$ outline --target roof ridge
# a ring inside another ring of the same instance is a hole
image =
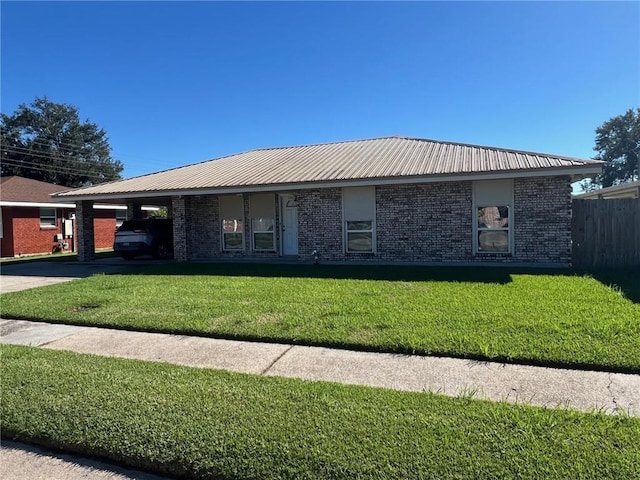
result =
[[[462,142],[441,140],[399,135],[388,135],[388,136],[327,142],[302,144],[286,146],[264,147],[247,150],[234,154],[221,157],[214,160],[255,151],[283,150],[288,149],[310,147],[328,145],[335,145],[347,143],[366,142],[389,139],[396,139],[435,143],[443,145],[448,145],[477,148],[495,151],[500,151],[510,153],[516,153],[556,158],[560,159],[586,161],[598,163],[599,161],[591,159],[585,159],[577,157],[525,150],[504,147],[500,147]]]

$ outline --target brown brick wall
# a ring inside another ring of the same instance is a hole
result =
[[[96,249],[111,248],[113,245],[116,227],[115,210],[95,210],[94,215],[94,225],[95,247]]]
[[[376,187],[376,253],[343,253],[342,188],[309,189],[297,192],[299,257],[304,260],[311,260],[313,251],[319,251],[321,261],[354,261],[447,262],[480,263],[492,262],[513,263],[546,263],[569,264],[571,253],[571,190],[569,177],[541,177],[515,180],[513,196],[513,254],[473,253],[473,193],[471,181],[404,185],[385,185]],[[245,194],[245,249],[241,252],[221,252],[217,196],[192,197],[185,201],[186,228],[185,241],[189,251],[189,259],[224,257],[267,257],[279,254],[251,252],[249,196]]]
[[[57,221],[57,227],[40,227],[40,207],[3,207],[3,234],[1,255],[4,257],[34,254],[52,253],[57,244],[54,240],[54,235],[64,232],[62,218],[69,218],[70,213],[74,212],[74,209],[56,209]],[[110,248],[113,244],[116,223],[114,210],[96,210],[94,222],[95,242],[96,248]],[[67,252],[73,248],[73,239],[64,238],[64,242],[68,245]]]
[[[311,259],[313,251],[317,250],[320,255],[320,260],[341,260],[345,258],[343,251],[342,220],[342,188],[327,188],[323,189],[303,190],[298,196],[298,233],[299,255],[301,259]]]
[[[4,217],[3,229],[8,241],[3,240],[3,249],[2,256],[14,256],[45,253],[51,253],[57,244],[54,240],[54,236],[59,233],[63,233],[62,226],[62,221],[63,215],[68,215],[69,209],[56,209],[57,221],[57,226],[53,227],[40,227],[40,209],[36,207],[10,207]],[[7,245],[11,239],[12,246]],[[4,212],[6,207],[2,207]]]
[[[382,260],[435,262],[442,261],[468,261],[472,259],[472,199],[471,182],[448,182],[427,184],[388,186],[376,187],[377,244],[378,249],[377,257]]]
[[[570,177],[543,177],[524,179],[516,179],[514,183],[514,216],[515,220],[514,260],[522,262],[535,262],[568,264],[571,260],[571,194]]]

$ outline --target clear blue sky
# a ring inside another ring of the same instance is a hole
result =
[[[1,2],[1,110],[10,115],[20,103],[30,103],[37,95],[78,107],[82,120],[88,119],[107,130],[114,156],[125,164],[125,178],[260,147],[293,145],[398,135],[496,146],[589,158],[593,156],[594,130],[606,120],[640,104],[640,2],[236,2]]]

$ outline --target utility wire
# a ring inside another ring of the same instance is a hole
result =
[[[146,165],[151,165],[154,169],[161,170],[177,168],[175,164],[161,163],[155,160],[151,160],[136,158],[129,157],[128,156],[129,160],[134,160],[138,162],[144,163]],[[46,147],[51,147],[55,144],[50,143],[45,140],[35,138],[30,140],[29,138],[28,143],[34,143]],[[80,149],[87,148],[83,146],[62,142],[54,142],[58,144],[76,148],[75,152],[80,154]],[[27,147],[16,145],[12,145],[5,148],[19,148],[31,152]],[[22,141],[23,145],[27,142],[23,142]]]
[[[45,155],[30,153],[26,153],[10,149],[5,149],[4,152],[11,153],[28,157],[35,157],[47,160],[58,160],[67,163],[75,163],[79,167],[83,167],[100,166],[101,164],[95,160],[85,160],[74,158],[68,158],[55,155]],[[29,163],[37,165],[44,165],[44,163],[35,161],[28,158],[23,159],[19,158],[1,158],[3,163],[9,161],[23,163]],[[74,169],[73,165],[59,165],[62,167]],[[82,168],[75,168],[78,171],[82,171]]]
[[[98,180],[102,178],[100,178],[99,174],[84,172],[75,172],[67,170],[60,168],[51,167],[35,166],[12,164],[8,164],[9,166],[21,168],[25,170],[42,172],[51,173],[62,174],[71,175],[69,174],[84,176],[90,179]]]
[[[7,158],[1,159],[2,163],[10,166],[34,170],[49,171],[55,171],[58,173],[65,173],[82,175],[99,178],[101,174],[91,171],[91,167],[99,166],[98,162],[85,163],[76,160],[75,165],[71,164],[74,159],[69,159],[60,157],[39,155],[30,155],[49,160],[60,160],[68,164],[66,165],[54,164],[48,164],[27,158],[23,159],[11,158]],[[22,154],[22,153],[7,149],[6,152],[13,153]]]

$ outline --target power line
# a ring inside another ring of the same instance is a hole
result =
[[[13,149],[4,149],[1,151],[18,155],[23,155],[27,157],[35,157],[47,160],[57,160],[70,163],[75,162],[79,166],[101,166],[98,161],[88,159],[84,160],[72,157],[65,157],[54,155],[47,155],[28,152],[27,153],[18,151]],[[39,163],[28,159],[16,158],[2,158],[3,162],[9,161],[31,163],[39,164]]]
[[[83,176],[87,177],[91,179],[101,179],[100,174],[83,171],[76,171],[65,169],[63,167],[59,168],[55,167],[47,167],[39,165],[22,165],[17,163],[11,162],[3,162],[3,164],[13,167],[16,167],[31,171],[37,171],[50,173],[65,174],[69,175],[70,174]]]
[[[77,159],[58,157],[52,155],[48,156],[43,155],[31,154],[30,156],[42,158],[48,160],[58,160],[67,164],[47,165],[46,163],[37,161],[29,158],[22,159],[16,158],[3,158],[1,163],[14,167],[36,170],[47,171],[55,171],[58,173],[64,173],[82,175],[99,178],[101,173],[91,171],[91,167],[98,167],[101,165],[94,161],[82,162]],[[11,149],[4,149],[5,152],[22,155],[22,153]]]
[[[128,160],[139,162],[141,162],[147,165],[151,165],[155,169],[163,170],[168,169],[176,168],[176,164],[160,163],[155,160],[151,160],[138,158],[128,157]],[[33,143],[40,145],[48,147],[53,145],[45,140],[34,138],[27,141]],[[63,142],[58,143],[64,145],[77,148],[76,152],[79,153],[79,148],[86,148],[81,146]],[[29,150],[27,151],[32,152],[25,147],[16,145],[10,147],[15,148],[19,148]],[[114,159],[123,163],[124,165],[124,160]],[[35,154],[29,153],[30,154],[35,156]],[[24,144],[26,142],[21,142]],[[112,148],[109,146],[110,150]]]

